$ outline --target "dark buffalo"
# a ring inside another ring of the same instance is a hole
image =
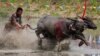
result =
[[[82,32],[83,32],[85,28],[94,29],[96,29],[97,28],[95,24],[87,17],[77,19],[73,20],[75,19],[66,18],[68,19],[60,17],[48,16],[46,16],[42,18],[38,21],[36,33],[39,39],[39,44],[41,47],[42,40],[40,36],[40,34],[43,34],[44,38],[55,39],[55,41],[60,42],[64,39],[66,38],[70,38],[70,36],[73,36],[73,38],[82,40],[79,45],[81,46],[84,42],[87,46],[88,45],[87,41],[86,41],[84,36]]]

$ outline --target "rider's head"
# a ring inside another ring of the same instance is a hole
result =
[[[21,16],[23,12],[23,9],[20,7],[18,7],[16,11],[16,15],[19,16]]]

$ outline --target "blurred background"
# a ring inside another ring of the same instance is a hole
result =
[[[0,27],[6,22],[4,21],[8,21],[11,15],[15,12],[17,7],[22,7],[24,10],[23,15],[23,19],[27,21],[28,18],[29,22],[27,22],[34,26],[40,17],[41,17],[46,14],[48,14],[54,16],[70,17],[74,17],[78,15],[82,16],[84,9],[84,1],[86,0],[0,0]],[[93,20],[97,26],[99,28],[96,30],[85,30],[84,33],[86,37],[86,39],[92,44],[90,45],[92,49],[93,48],[100,49],[100,0],[87,0],[87,5],[86,16],[87,16],[91,17],[91,20]],[[88,54],[87,56],[89,56]],[[92,56],[91,54],[90,56]]]

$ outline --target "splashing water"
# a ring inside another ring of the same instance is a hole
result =
[[[46,56],[44,55],[49,56],[52,54],[52,56],[56,56],[59,55],[60,56],[65,55],[69,56],[71,55],[67,55],[70,54],[72,55],[70,56],[75,56],[76,53],[76,56],[80,56],[83,54],[88,54],[95,53],[93,54],[99,53],[99,50],[93,49],[91,49],[85,46],[81,47],[76,46],[79,45],[75,43],[78,43],[74,41],[70,41],[72,42],[70,46],[71,48],[71,50],[70,50],[66,52],[67,51],[62,52],[62,54],[59,53],[59,54],[52,52],[54,51],[50,52],[49,51],[47,52],[41,51],[45,53],[38,52],[38,54],[34,53],[35,54],[32,53],[30,52],[35,52],[33,51],[36,50],[37,50],[38,46],[38,39],[35,33],[35,31],[31,30],[27,28],[27,29],[20,30],[18,31],[14,31],[16,30],[6,33],[5,35],[3,30],[5,29],[4,28],[5,22],[0,22],[0,48],[1,50],[0,51],[3,50],[2,52],[3,52],[7,53],[5,52],[11,53],[16,53],[16,52],[20,54],[10,54],[10,56],[12,55],[12,56],[16,55],[21,56],[27,55],[28,56],[29,54],[30,53],[31,53],[30,55],[32,56],[34,55],[39,56]],[[43,41],[43,47],[46,48],[51,48],[49,47],[53,44],[54,45],[56,44],[52,43],[53,42],[45,39]],[[33,26],[34,29],[36,26],[36,25],[37,19],[35,23],[28,23]],[[9,49],[10,50],[15,49],[12,51],[6,51],[8,50],[5,51],[5,49]],[[29,52],[29,53],[25,54],[26,53],[20,53],[22,52]],[[6,54],[2,54],[2,56],[4,55]],[[24,24],[27,23],[26,21]],[[20,49],[20,50],[18,50],[16,49]],[[21,49],[25,49],[23,50],[21,50]],[[26,50],[28,51],[25,51]]]
[[[0,46],[1,44],[0,48],[3,49],[37,49],[38,47],[38,39],[35,33],[35,31],[28,28],[26,28],[22,30],[13,30],[9,32],[5,33],[4,30],[5,23],[3,21],[0,26]],[[53,46],[51,48],[53,48],[55,44],[55,43],[52,42],[52,41],[45,39],[43,39],[43,44],[42,42],[44,49],[48,48],[46,49],[50,49],[50,45],[51,46]],[[29,23],[32,27],[33,25],[33,28],[36,28],[36,24],[32,23],[26,22],[25,20],[24,24],[25,24]],[[36,22],[35,23],[38,21],[36,19]],[[34,21],[33,20],[33,22],[34,22]]]
[[[38,40],[35,34],[35,31],[29,30],[31,29],[26,29],[20,30],[18,31],[14,30],[10,32],[7,32],[5,35],[4,30],[5,22],[0,22],[0,46],[1,44],[0,48],[3,49],[7,48],[7,49],[11,48],[10,49],[18,48],[22,48],[29,49],[27,48],[32,49],[36,49],[37,45],[37,40]]]

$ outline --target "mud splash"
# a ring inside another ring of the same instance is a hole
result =
[[[1,41],[0,42],[6,46],[4,47],[10,48],[14,48],[12,47],[17,48],[32,48],[37,45],[34,44],[36,44],[35,41],[37,40],[37,36],[36,38],[34,32],[32,32],[32,33],[26,30],[21,30],[19,31],[12,31],[8,33],[4,34],[2,32],[2,37],[0,39]],[[31,47],[30,45],[35,45]]]
[[[35,33],[35,31],[28,28],[26,28],[22,30],[13,30],[10,32],[5,32],[4,30],[4,26],[6,22],[2,22],[0,25],[0,49],[33,49],[34,50],[38,48],[38,39]],[[50,49],[50,46],[53,50],[55,44],[51,41],[46,39],[43,39],[43,45],[44,49],[47,49],[45,48]],[[25,20],[23,24],[27,24],[27,23],[31,25],[33,28],[36,28],[36,24],[37,20],[33,21],[35,20],[33,20],[28,22],[26,21]]]
[[[38,40],[36,36],[34,31],[29,29],[25,29],[17,31],[15,30],[12,31],[7,33],[4,32],[4,26],[6,22],[7,21],[2,21],[4,22],[0,22],[0,49],[9,49],[20,48],[25,49],[23,48],[28,49],[28,48],[31,49],[36,49],[37,45],[36,46],[37,42],[36,41]]]

